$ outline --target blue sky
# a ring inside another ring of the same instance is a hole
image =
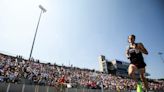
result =
[[[99,70],[98,56],[102,54],[109,60],[117,59],[129,62],[128,61],[125,56],[125,51],[127,44],[128,46],[127,39],[128,35],[132,34],[136,34],[136,42],[142,42],[145,46],[149,52],[149,56],[144,55],[147,66],[147,71],[151,74],[150,78],[164,78],[164,64],[159,57],[158,52],[164,52],[164,41],[163,43],[164,35],[164,0],[0,0],[0,12],[1,10],[0,19],[0,44],[1,42],[0,51],[5,52],[15,55],[21,55],[26,58],[28,58],[30,53],[31,46],[40,11],[37,5],[42,4],[47,10],[47,12],[43,14],[40,23],[32,56],[37,59],[39,59],[43,62],[48,62],[67,65],[72,64],[77,67],[94,69]]]

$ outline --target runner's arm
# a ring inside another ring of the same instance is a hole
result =
[[[129,48],[130,47],[126,48],[125,54],[128,59],[129,59],[129,54],[128,50]]]
[[[147,55],[148,53],[148,52],[142,43],[139,43],[137,47],[137,49],[138,49],[143,53]]]

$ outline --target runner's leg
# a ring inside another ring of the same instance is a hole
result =
[[[141,68],[140,70],[139,68],[140,73],[140,77],[144,85],[145,89],[149,90],[148,89],[148,83],[146,78],[145,77],[145,68]]]

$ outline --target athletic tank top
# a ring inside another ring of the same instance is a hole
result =
[[[142,54],[138,49],[132,48],[129,46],[128,50],[129,56],[129,58],[132,64],[138,64],[136,65],[144,63],[143,55]],[[138,45],[136,42],[136,47]]]

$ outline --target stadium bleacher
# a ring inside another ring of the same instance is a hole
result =
[[[36,85],[39,85],[40,89],[44,90],[47,86],[51,88],[56,88],[57,91],[61,86],[64,90],[64,88],[72,88],[68,90],[74,90],[73,88],[83,88],[83,90],[92,89],[99,90],[98,92],[100,91],[101,87],[101,83],[103,83],[103,86],[104,90],[135,90],[135,83],[136,82],[131,79],[127,78],[123,78],[119,76],[115,76],[110,74],[107,74],[92,70],[88,69],[83,69],[75,67],[61,66],[54,64],[53,65],[49,63],[42,63],[38,60],[33,59],[27,60],[23,58],[21,57],[23,56],[12,56],[1,53],[0,54],[0,85],[5,86],[0,88],[0,92],[6,92],[8,86],[10,83],[10,89],[17,89],[16,92],[21,92],[17,90],[22,90],[24,84],[26,85],[25,90],[25,91],[30,92],[26,90],[31,90],[35,89],[35,84]],[[149,83],[150,90],[155,90],[157,91],[164,90],[164,81],[160,82],[153,80],[155,81],[150,80]],[[93,92],[91,91],[86,91],[89,92]],[[37,90],[35,90],[34,91],[30,91],[33,92]],[[14,86],[12,85],[17,84]],[[7,91],[10,92],[10,91],[11,90]],[[96,72],[96,77],[95,75]],[[4,91],[1,90],[6,90]]]

